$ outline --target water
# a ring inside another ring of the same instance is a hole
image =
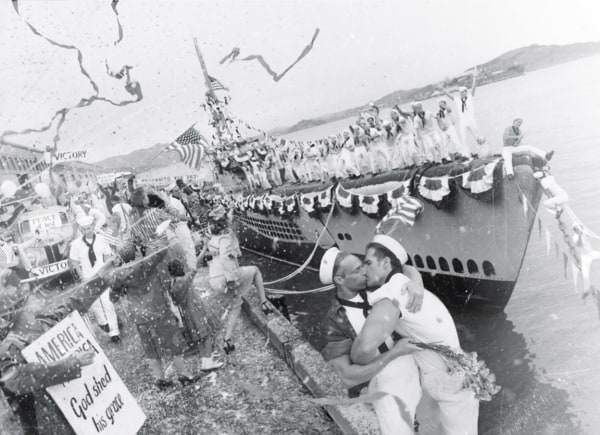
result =
[[[536,224],[516,288],[504,314],[486,315],[453,312],[465,350],[477,351],[496,375],[503,391],[489,403],[482,403],[480,413],[480,434],[594,434],[600,431],[600,414],[597,409],[600,395],[600,318],[593,303],[583,304],[580,293],[575,292],[569,265],[568,278],[564,276],[562,254],[556,259],[553,246],[548,255],[544,238],[539,238]],[[490,140],[494,152],[500,152],[502,131],[516,116],[524,118],[525,143],[557,151],[550,165],[559,184],[570,194],[572,208],[582,221],[596,233],[600,233],[600,181],[600,126],[598,122],[600,111],[600,55],[529,73],[522,76],[482,87],[476,90],[477,116],[481,132]],[[323,344],[318,321],[324,314],[331,294],[317,294],[287,298],[296,323],[317,349]],[[288,135],[293,139],[316,139],[344,130],[354,119],[347,119]],[[288,288],[305,289],[319,286],[316,274],[308,272],[289,284]],[[554,239],[560,242],[561,236],[551,215],[541,206],[538,212],[544,227],[550,230]],[[270,263],[268,268],[263,267],[267,280],[287,274],[290,268]],[[424,101],[425,108],[434,109],[436,99]],[[600,241],[595,241],[593,246],[600,247]],[[595,281],[600,285],[600,273]]]

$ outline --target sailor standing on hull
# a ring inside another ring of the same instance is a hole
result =
[[[445,98],[441,98],[438,102],[438,111],[436,115],[437,122],[441,135],[443,151],[455,157],[469,157],[470,155],[468,148],[462,142],[456,130],[451,108],[449,107]]]
[[[424,110],[420,102],[413,102],[411,105],[414,112],[414,116],[413,120],[417,138],[421,145],[425,154],[425,159],[430,162],[445,162],[448,160],[448,156],[447,152],[442,153],[442,142],[440,136],[435,128],[434,119],[430,112]]]
[[[355,144],[354,139],[350,130],[344,130],[343,135],[343,140],[341,147],[339,158],[339,171],[342,179],[351,175],[356,176],[360,176],[361,174],[356,161],[355,152]]]

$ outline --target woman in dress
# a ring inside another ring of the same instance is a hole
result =
[[[231,340],[234,328],[241,313],[242,297],[248,293],[253,285],[256,287],[261,301],[261,309],[265,315],[273,312],[266,298],[262,275],[259,269],[255,266],[239,266],[238,259],[241,255],[237,238],[230,227],[227,212],[223,206],[219,206],[209,213],[209,229],[211,236],[206,248],[213,258],[209,264],[209,284],[214,291],[229,293],[231,298],[230,309],[224,340],[224,351],[228,354],[236,349]]]

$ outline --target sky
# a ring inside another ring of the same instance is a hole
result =
[[[406,89],[442,80],[512,49],[532,44],[563,44],[587,41],[600,41],[599,8],[594,1],[482,0],[310,1],[193,1],[121,0],[117,7],[124,37],[117,45],[118,24],[109,0],[19,0],[20,18],[7,0],[0,3],[0,45],[2,64],[0,71],[0,132],[38,129],[49,122],[55,112],[93,94],[89,80],[81,74],[75,51],[54,46],[32,32],[26,22],[52,40],[81,49],[83,65],[99,88],[100,95],[116,102],[129,99],[122,82],[106,74],[105,63],[114,71],[131,64],[131,77],[140,83],[145,98],[137,103],[121,107],[98,101],[69,112],[59,134],[58,151],[86,151],[90,162],[161,143],[169,143],[202,117],[201,106],[205,88],[192,37],[197,38],[211,75],[230,89],[232,113],[264,131],[369,102],[395,90]],[[277,83],[255,62],[218,63],[236,46],[242,55],[261,54],[277,73],[285,69],[309,42],[316,28],[321,29],[311,52]],[[52,143],[55,127],[46,132],[6,136],[6,141],[41,148]]]

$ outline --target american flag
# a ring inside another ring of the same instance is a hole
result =
[[[208,76],[210,80],[210,83],[212,87],[213,91],[223,90],[227,91],[230,90],[226,87],[220,82],[215,78],[211,76]]]
[[[392,205],[392,207],[386,215],[381,221],[378,226],[378,230],[384,222],[391,220],[399,220],[411,228],[414,225],[416,217],[423,211],[423,204],[417,199],[405,194],[399,197],[394,197],[393,192],[387,193],[388,200]]]
[[[167,149],[170,151],[177,151],[182,161],[188,166],[194,169],[199,169],[205,152],[205,148],[208,144],[208,143],[201,133],[192,126],[176,139]]]

